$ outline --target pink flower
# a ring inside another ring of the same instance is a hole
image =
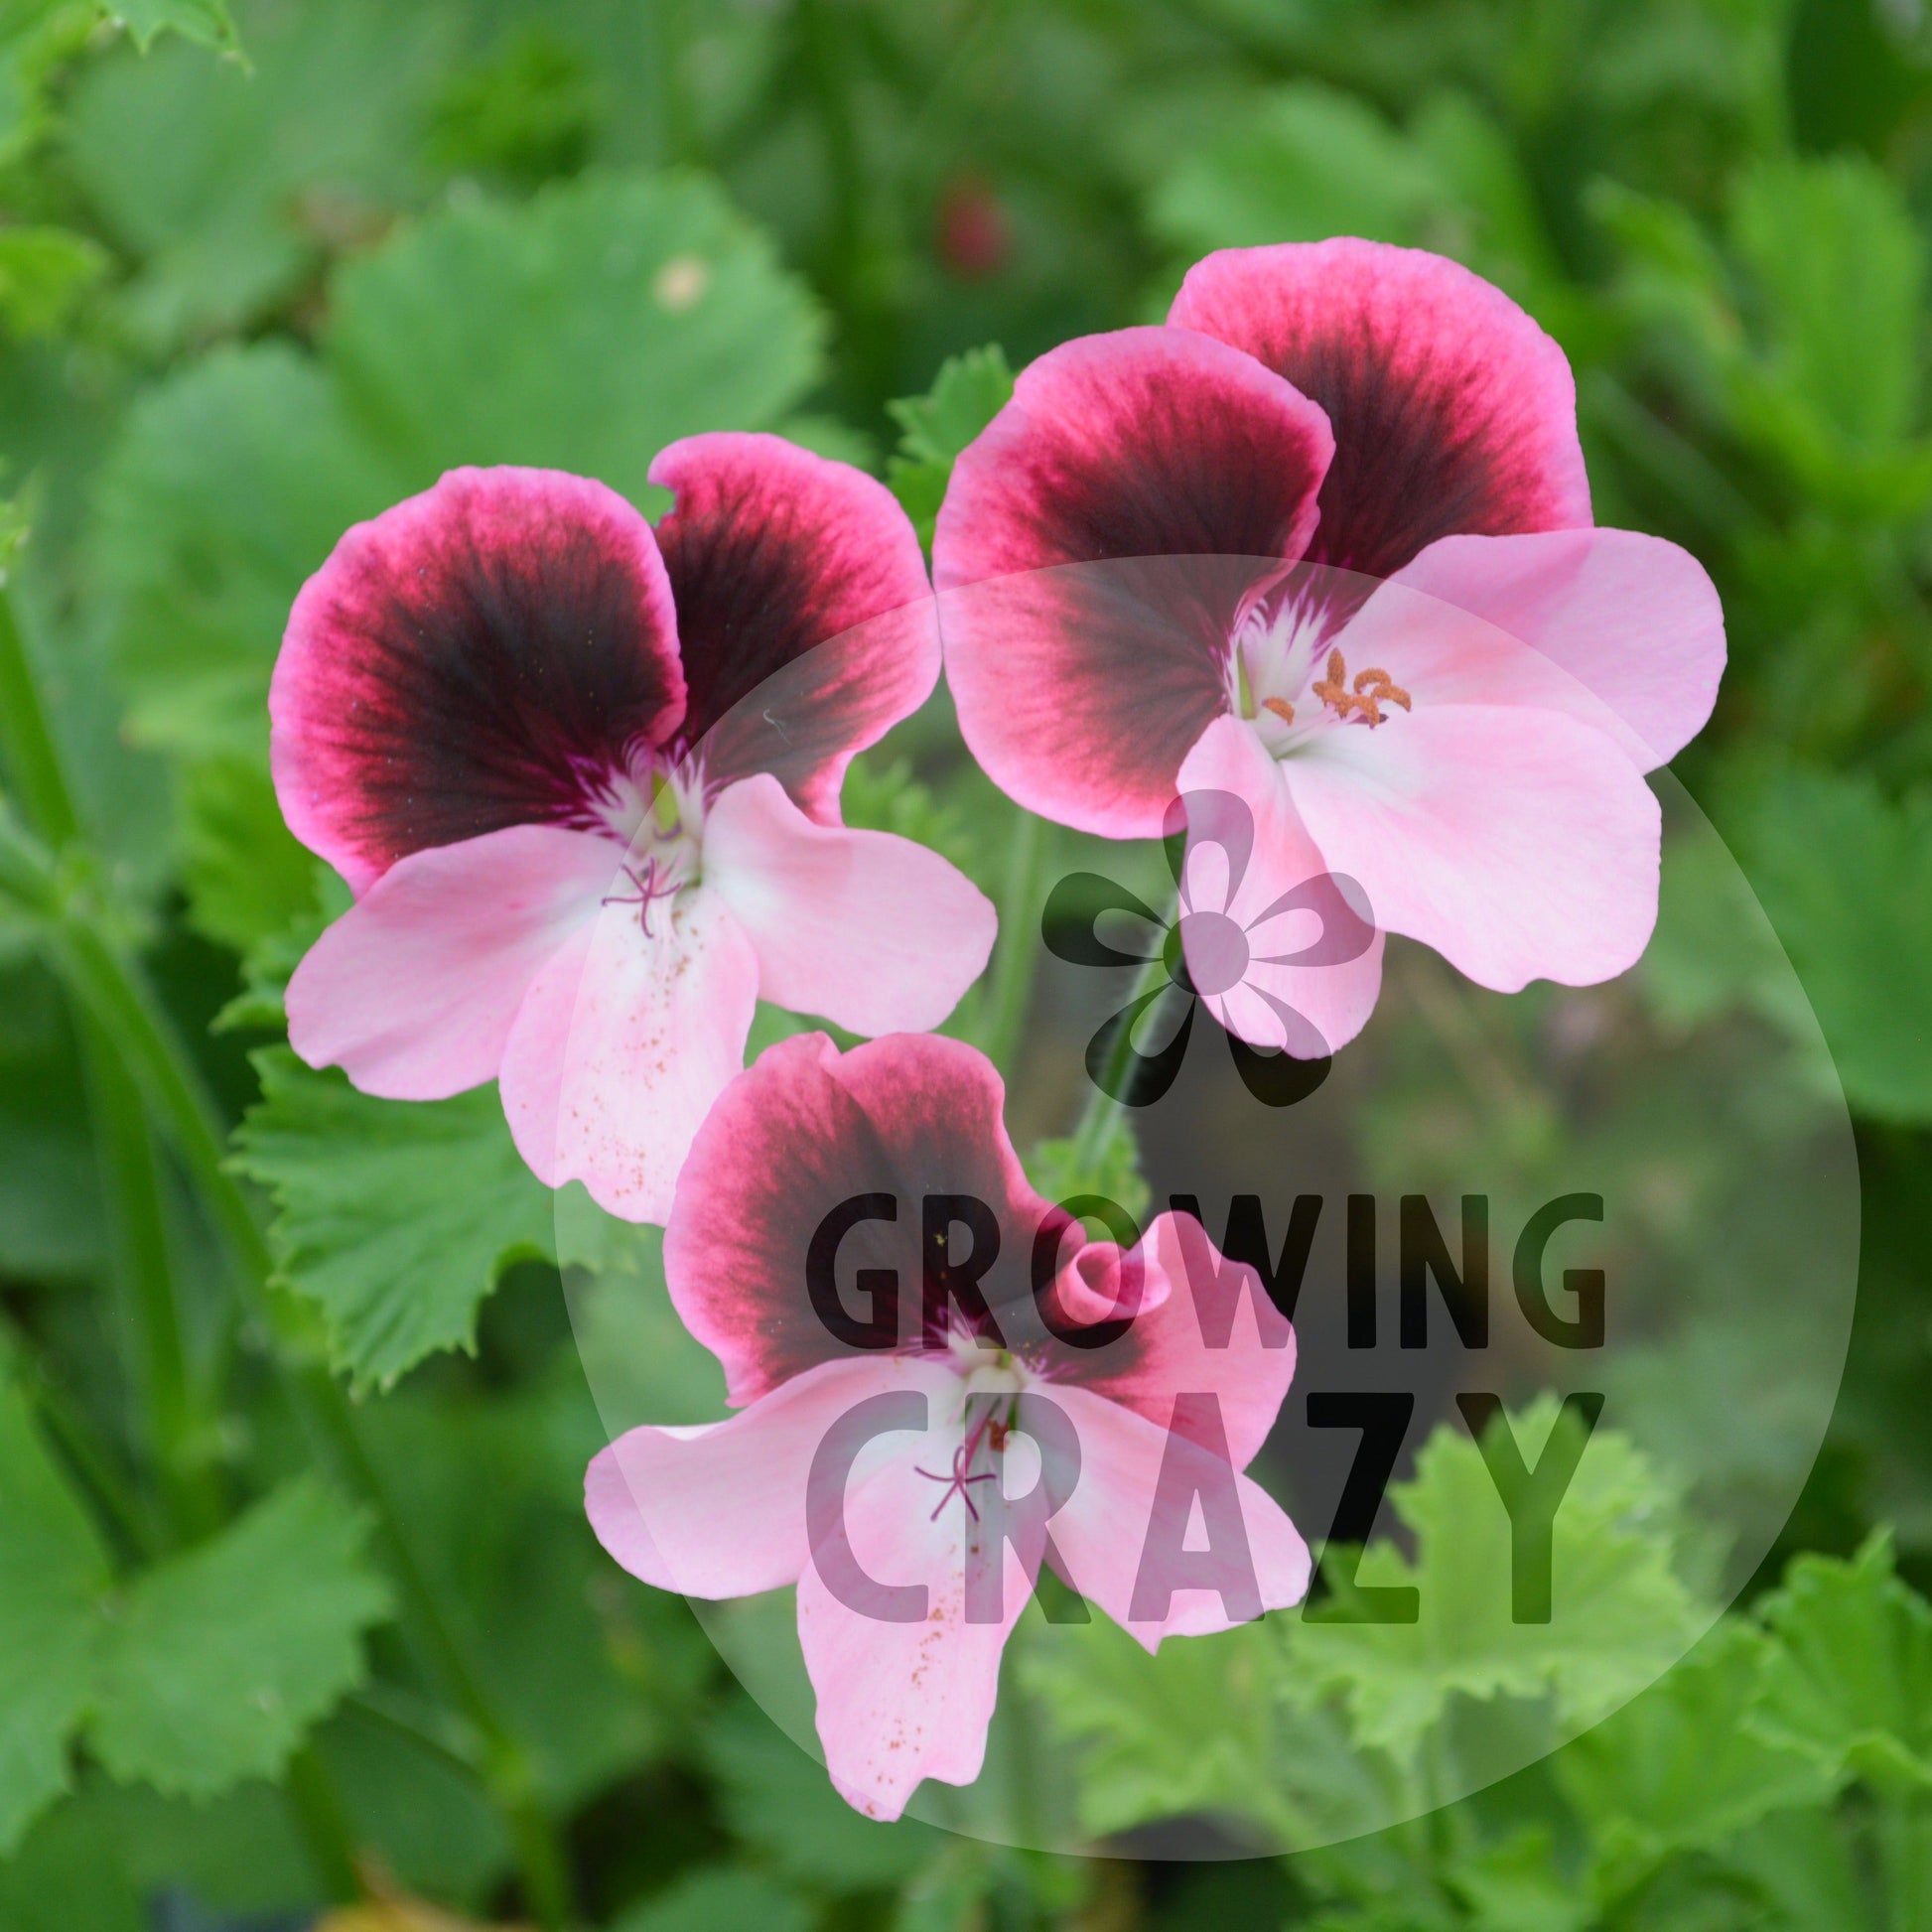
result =
[[[739,1069],[759,997],[866,1034],[936,1027],[985,965],[996,926],[990,902],[945,861],[905,839],[842,826],[838,795],[849,759],[924,701],[939,671],[931,597],[913,530],[882,484],[768,435],[709,434],[669,446],[649,471],[677,499],[655,530],[610,488],[560,472],[465,469],[347,534],[297,599],[270,691],[273,775],[288,824],[350,883],[358,901],[307,954],[287,992],[291,1043],[311,1065],[340,1064],[365,1093],[436,1100],[496,1077],[518,1150],[548,1185],[578,1176],[612,1212],[661,1221],[686,1150],[711,1101]]]
[[[878,1817],[897,1817],[922,1777],[966,1784],[979,1775],[1004,1644],[1042,1561],[1153,1650],[1165,1635],[1210,1632],[1302,1599],[1309,1552],[1283,1511],[1244,1474],[1275,1419],[1294,1372],[1294,1335],[1248,1267],[1223,1260],[1195,1220],[1164,1213],[1141,1240],[1093,1241],[1029,1187],[1002,1125],[1003,1084],[978,1051],[942,1037],[904,1035],[837,1053],[822,1035],[783,1040],[725,1091],[695,1139],[663,1246],[670,1297],[688,1327],[722,1360],[736,1417],[710,1426],[632,1429],[592,1461],[586,1503],[596,1534],[624,1569],[658,1587],[715,1599],[796,1585],[798,1628],[830,1776],[851,1804]]]
[[[1322,872],[1359,883],[1378,928],[1421,939],[1481,985],[1513,992],[1538,975],[1577,985],[1615,976],[1640,956],[1655,917],[1660,812],[1642,774],[1674,754],[1708,719],[1724,661],[1722,612],[1706,575],[1682,549],[1633,532],[1592,529],[1570,371],[1559,347],[1498,291],[1446,259],[1375,243],[1340,240],[1218,252],[1189,271],[1167,323],[1064,344],[1023,373],[1011,403],[957,462],[933,552],[949,677],[965,739],[993,779],[1026,807],[1110,838],[1157,837],[1176,792],[1221,790],[1245,800],[1255,825],[1254,857],[1241,891],[1244,920]],[[1352,962],[1272,966],[1264,992],[1310,1021],[1328,1049],[1360,1031],[1380,990],[1380,940]],[[1311,1052],[1253,1000],[1223,1020],[1260,1044]],[[1293,953],[1286,928],[1269,950]]]

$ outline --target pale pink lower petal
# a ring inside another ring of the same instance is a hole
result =
[[[1283,764],[1300,814],[1328,862],[1363,885],[1379,927],[1426,942],[1478,984],[1511,993],[1538,977],[1588,985],[1622,973],[1640,956],[1656,919],[1660,808],[1640,774],[1613,739],[1559,712],[1469,705],[1419,706],[1412,715],[1396,714],[1380,727],[1345,726],[1317,734]]]
[[[1070,1366],[1081,1387],[1133,1410],[1164,1429],[1172,1418],[1177,1392],[1211,1392],[1217,1399],[1230,1457],[1238,1468],[1250,1463],[1274,1426],[1294,1376],[1297,1352],[1292,1326],[1270,1302],[1253,1268],[1222,1256],[1198,1221],[1169,1211],[1156,1217],[1141,1244],[1139,1262],[1147,1271],[1148,1289],[1126,1333]]]
[[[1259,1611],[1289,1607],[1304,1599],[1311,1570],[1308,1546],[1287,1515],[1265,1490],[1202,1445],[1086,1388],[1057,1386],[1048,1391],[1073,1422],[1081,1447],[1081,1470],[1074,1492],[1047,1525],[1062,1577],[1152,1652],[1166,1636],[1209,1634],[1232,1626],[1229,1603],[1250,1589]],[[1181,1572],[1173,1565],[1163,1578],[1162,1550],[1194,1548],[1202,1526],[1185,1520],[1153,1522],[1163,1465],[1171,1456],[1179,1462],[1186,1486],[1233,1485],[1246,1543],[1246,1566],[1230,1563],[1221,1570],[1229,1592],[1189,1587],[1173,1588],[1163,1618],[1133,1615],[1137,1582],[1170,1583]]]
[[[651,905],[648,934],[634,903],[613,902],[563,948],[535,981],[506,1042],[500,1077],[504,1107],[519,1151],[539,1178],[552,1187],[581,1178],[601,1206],[627,1219],[663,1222],[691,1140],[719,1092],[740,1069],[758,995],[758,964],[752,944],[718,895],[702,886]]]
[[[986,965],[998,925],[993,903],[949,863],[924,846],[886,832],[817,824],[800,810],[772,775],[761,773],[727,787],[710,806],[704,825],[704,874],[743,926],[758,954],[761,997],[864,1035],[928,1031],[942,1023]]]
[[[710,1600],[754,1593],[795,1583],[809,1560],[805,1488],[815,1452],[837,1421],[870,1396],[904,1388],[939,1389],[958,1380],[941,1366],[895,1354],[823,1363],[790,1380],[726,1421],[693,1427],[640,1427],[627,1432],[594,1458],[586,1473],[585,1498],[591,1524],[607,1551],[629,1573],[658,1587]]]
[[[1224,793],[1245,808],[1218,807],[1198,812],[1190,833],[1181,933],[1194,981],[1219,1024],[1254,1045],[1310,1058],[1336,1050],[1362,1031],[1379,995],[1384,940],[1361,929],[1361,914],[1379,926],[1372,895],[1366,907],[1315,890],[1315,907],[1270,912],[1287,896],[1337,870],[1304,825],[1280,765],[1247,723],[1228,715],[1211,723],[1184,759],[1177,779],[1180,793]],[[1239,868],[1198,836],[1206,826],[1238,836],[1219,822],[1228,811],[1252,832],[1252,844]],[[1223,945],[1238,945],[1247,957],[1238,983],[1223,986],[1230,969],[1218,956]],[[1302,1018],[1307,1027],[1290,1026],[1272,1000]],[[1316,963],[1282,963],[1313,947]],[[1225,917],[1241,930],[1237,942],[1218,921]]]
[[[547,826],[518,825],[404,856],[367,889],[357,903],[326,930],[293,973],[286,1000],[291,1045],[311,1066],[342,1065],[358,1089],[387,1099],[443,1099],[495,1077],[516,1016],[534,979],[576,930],[592,922],[622,853],[602,835]]]
[[[1504,536],[1454,535],[1434,543],[1378,590],[1333,641],[1351,667],[1381,666],[1421,704],[1523,704],[1563,711],[1617,737],[1642,770],[1665,761],[1702,729],[1711,713],[1726,656],[1722,607],[1708,576],[1691,554],[1661,539],[1622,529],[1581,529]]]
[[[973,1621],[965,1614],[968,1562],[993,1560],[975,1547],[977,1528],[957,1492],[940,1503],[944,1485],[920,1471],[944,1472],[962,1439],[958,1394],[950,1404],[934,1400],[927,1433],[890,1438],[891,1450],[858,1475],[847,1495],[845,1521],[853,1555],[867,1576],[886,1586],[921,1585],[926,1590],[925,1615],[916,1622],[887,1621],[840,1598],[815,1564],[807,1564],[797,1584],[798,1630],[817,1705],[816,1724],[832,1782],[854,1807],[877,1819],[897,1819],[921,1779],[970,1784],[981,1770],[1005,1642],[1032,1589],[1026,1569],[1010,1541],[1000,1551],[1001,1593],[997,1620]]]

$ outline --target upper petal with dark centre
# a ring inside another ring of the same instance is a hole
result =
[[[1243,1274],[1201,1237],[1184,1276],[1157,1227],[1145,1239],[1089,1240],[1064,1206],[1046,1201],[1029,1184],[1003,1125],[1004,1083],[977,1049],[936,1035],[896,1035],[840,1054],[821,1034],[779,1041],[724,1090],[697,1134],[681,1173],[665,1236],[666,1284],[683,1321],[725,1364],[729,1400],[741,1406],[825,1361],[871,1352],[947,1352],[962,1373],[1008,1356],[1024,1377],[1096,1387],[1117,1401],[1167,1403],[1178,1332],[1196,1322],[1194,1275],[1203,1267],[1214,1284]],[[1240,1341],[1221,1366],[1274,1416],[1293,1361],[1266,1348],[1258,1381],[1253,1350]],[[945,1298],[936,1321],[926,1306],[927,1279]],[[878,1316],[881,1333],[861,1342],[855,1328]],[[813,1246],[819,1245],[819,1306],[812,1295]],[[979,1250],[983,1237],[995,1246],[990,1266]]]
[[[1254,359],[1208,338],[1173,329],[1136,328],[1065,344],[1023,372],[1010,403],[956,464],[933,543],[949,677],[966,741],[995,781],[1030,809],[1107,836],[1159,836],[1181,758],[1227,702],[1228,639],[1241,613],[1301,556],[1315,526],[1315,497],[1333,446],[1322,411]]]
[[[772,772],[812,818],[837,824],[839,785],[849,759],[922,704],[938,678],[939,650],[930,588],[915,532],[891,491],[859,471],[770,435],[719,432],[688,438],[661,451],[648,474],[677,496],[656,530],[675,595],[689,704],[681,739],[701,751],[708,782],[714,786],[762,770]]]
[[[1378,579],[1404,566],[1427,545],[1450,533],[1506,534],[1587,526],[1592,517],[1576,422],[1574,381],[1562,348],[1501,291],[1451,261],[1427,252],[1344,238],[1219,251],[1191,268],[1170,312],[1170,325],[1205,333],[1253,354],[1322,406],[1334,427],[1335,453],[1319,496],[1320,518],[1309,559]]]
[[[686,1324],[724,1363],[730,1400],[742,1405],[819,1362],[861,1351],[815,1311],[807,1275],[813,1243],[838,1210],[861,1195],[881,1197],[836,1240],[834,1276],[842,1305],[857,1323],[882,1311],[860,1278],[864,1270],[896,1277],[897,1320],[887,1323],[888,1347],[946,1346],[946,1332],[926,1333],[922,1315],[922,1223],[926,1196],[954,1195],[983,1204],[998,1229],[998,1258],[976,1284],[998,1326],[998,1311],[1030,1293],[1031,1239],[1049,1207],[1028,1184],[1000,1121],[1005,1088],[986,1057],[959,1042],[933,1035],[897,1035],[840,1055],[822,1034],[781,1040],[723,1092],[699,1131],[680,1176],[664,1242],[670,1295]],[[949,1258],[970,1273],[977,1236],[961,1225],[933,1264],[943,1282]]]
[[[348,531],[297,597],[271,686],[272,759],[278,794],[291,829],[360,891],[404,855],[525,823],[596,826],[612,779],[678,726],[685,700],[668,580],[647,522],[604,484],[553,471],[456,469],[429,490]]]

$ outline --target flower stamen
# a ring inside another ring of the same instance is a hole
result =
[[[1276,716],[1286,725],[1293,725],[1295,721],[1295,709],[1292,704],[1278,697],[1268,697],[1262,701],[1263,708]]]
[[[1317,698],[1333,708],[1343,722],[1356,712],[1371,729],[1384,722],[1382,703],[1393,703],[1407,712],[1413,709],[1412,695],[1396,684],[1388,671],[1374,666],[1356,674],[1351,691],[1343,652],[1332,648],[1327,660],[1325,677],[1311,686]]]

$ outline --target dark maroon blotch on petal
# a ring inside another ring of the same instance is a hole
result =
[[[930,589],[916,535],[891,491],[859,471],[769,435],[716,432],[671,444],[652,464],[650,479],[675,490],[677,502],[656,529],[674,593],[689,701],[680,739],[699,748],[713,787],[761,769],[773,772],[809,816],[837,823],[837,793],[848,759],[921,704],[935,684],[940,660]]]
[[[1170,312],[1170,324],[1209,334],[1254,355],[1321,405],[1333,425],[1336,451],[1319,495],[1320,517],[1309,560],[1380,579],[1401,568],[1429,544],[1451,533],[1508,534],[1587,525],[1590,500],[1576,429],[1574,382],[1561,348],[1503,293],[1451,261],[1421,251],[1350,239],[1218,251],[1191,269]]]
[[[361,890],[403,855],[525,823],[596,826],[602,786],[676,727],[685,704],[668,585],[647,523],[603,484],[559,473],[505,468],[449,472],[432,489],[349,531],[297,599],[270,694],[276,785],[292,829]]]

